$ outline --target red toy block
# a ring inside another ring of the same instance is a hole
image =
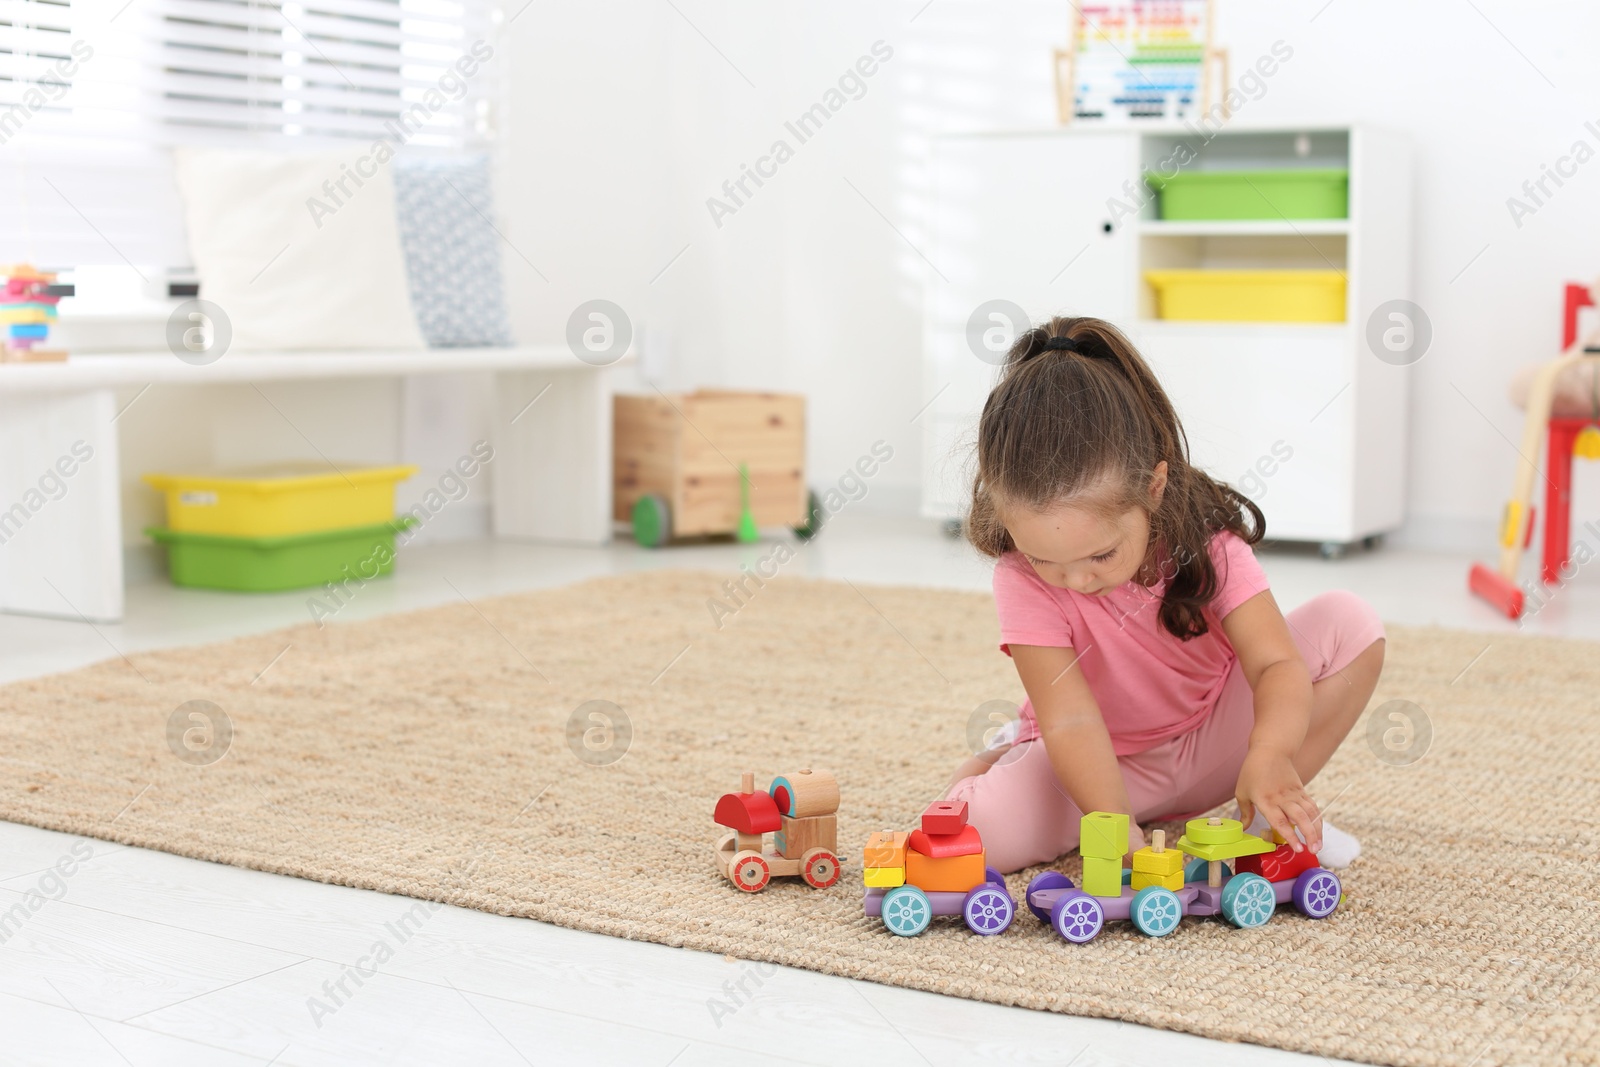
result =
[[[968,813],[967,801],[954,801],[946,800],[931,803],[922,815],[921,828],[924,833],[931,835],[944,835],[957,834],[967,825]]]
[[[908,840],[909,850],[931,858],[949,858],[977,854],[984,850],[977,827],[965,824],[958,832],[950,834],[929,834],[921,830],[912,830]]]
[[[717,803],[714,812],[714,821],[739,833],[762,834],[779,830],[781,825],[781,817],[777,807],[769,794],[763,791],[724,794]]]
[[[1240,857],[1234,861],[1235,874],[1246,873],[1258,874],[1271,882],[1293,881],[1301,872],[1321,866],[1316,854],[1308,849],[1297,853],[1286,843],[1273,852]]]

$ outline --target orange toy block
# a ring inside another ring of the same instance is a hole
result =
[[[896,868],[904,866],[908,839],[908,835],[903,832],[877,831],[870,836],[863,854],[863,868]]]
[[[930,857],[909,849],[906,853],[906,884],[913,885],[927,892],[966,892],[979,885],[986,879],[985,854],[981,852],[961,856],[941,858]]]

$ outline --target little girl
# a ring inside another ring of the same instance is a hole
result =
[[[1081,812],[1098,810],[1130,814],[1130,850],[1144,847],[1143,822],[1190,817],[1234,798],[1253,833],[1275,828],[1297,851],[1308,845],[1327,866],[1344,866],[1360,851],[1357,841],[1326,823],[1305,788],[1348,733],[1374,690],[1385,652],[1382,625],[1368,604],[1344,590],[1326,593],[1283,615],[1250,548],[1264,536],[1263,514],[1251,500],[1192,466],[1175,410],[1143,358],[1114,326],[1093,318],[1056,318],[1018,338],[980,417],[977,474],[966,533],[980,552],[998,559],[993,581],[1003,651],[1011,656],[1028,696],[1013,740],[962,763],[947,797],[966,801],[992,864],[1004,873],[1054,860],[1077,845]]]

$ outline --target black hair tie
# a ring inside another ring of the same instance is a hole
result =
[[[1076,353],[1081,353],[1081,350],[1076,342],[1071,338],[1063,336],[1049,337],[1044,343],[1042,351],[1064,351]]]

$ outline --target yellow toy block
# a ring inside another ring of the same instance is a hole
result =
[[[1175,891],[1182,889],[1184,885],[1184,875],[1180,864],[1179,869],[1173,873],[1165,875],[1135,870],[1131,877],[1130,885],[1135,892],[1149,886],[1156,885]],[[1177,855],[1181,858],[1183,854],[1173,850],[1169,850],[1170,854]]]
[[[13,324],[48,324],[56,317],[50,311],[31,307],[19,307],[15,308],[0,308],[0,323]]]
[[[1136,875],[1142,873],[1162,877],[1182,872],[1185,858],[1185,854],[1175,848],[1166,848],[1159,852],[1148,846],[1134,853],[1131,866]]]
[[[877,831],[871,835],[863,853],[864,859],[863,866],[867,868],[887,868],[904,866],[908,836],[906,832]]]
[[[905,871],[903,867],[881,867],[879,868],[865,868],[864,873],[864,885],[868,888],[893,888],[905,884]]]
[[[1582,430],[1574,440],[1574,455],[1587,459],[1600,459],[1600,428],[1590,424]]]
[[[1081,816],[1079,853],[1085,857],[1118,860],[1128,853],[1129,815],[1101,812],[1092,812]]]
[[[1122,890],[1122,866],[1119,858],[1085,857],[1081,888],[1091,896],[1108,897],[1120,897]]]

